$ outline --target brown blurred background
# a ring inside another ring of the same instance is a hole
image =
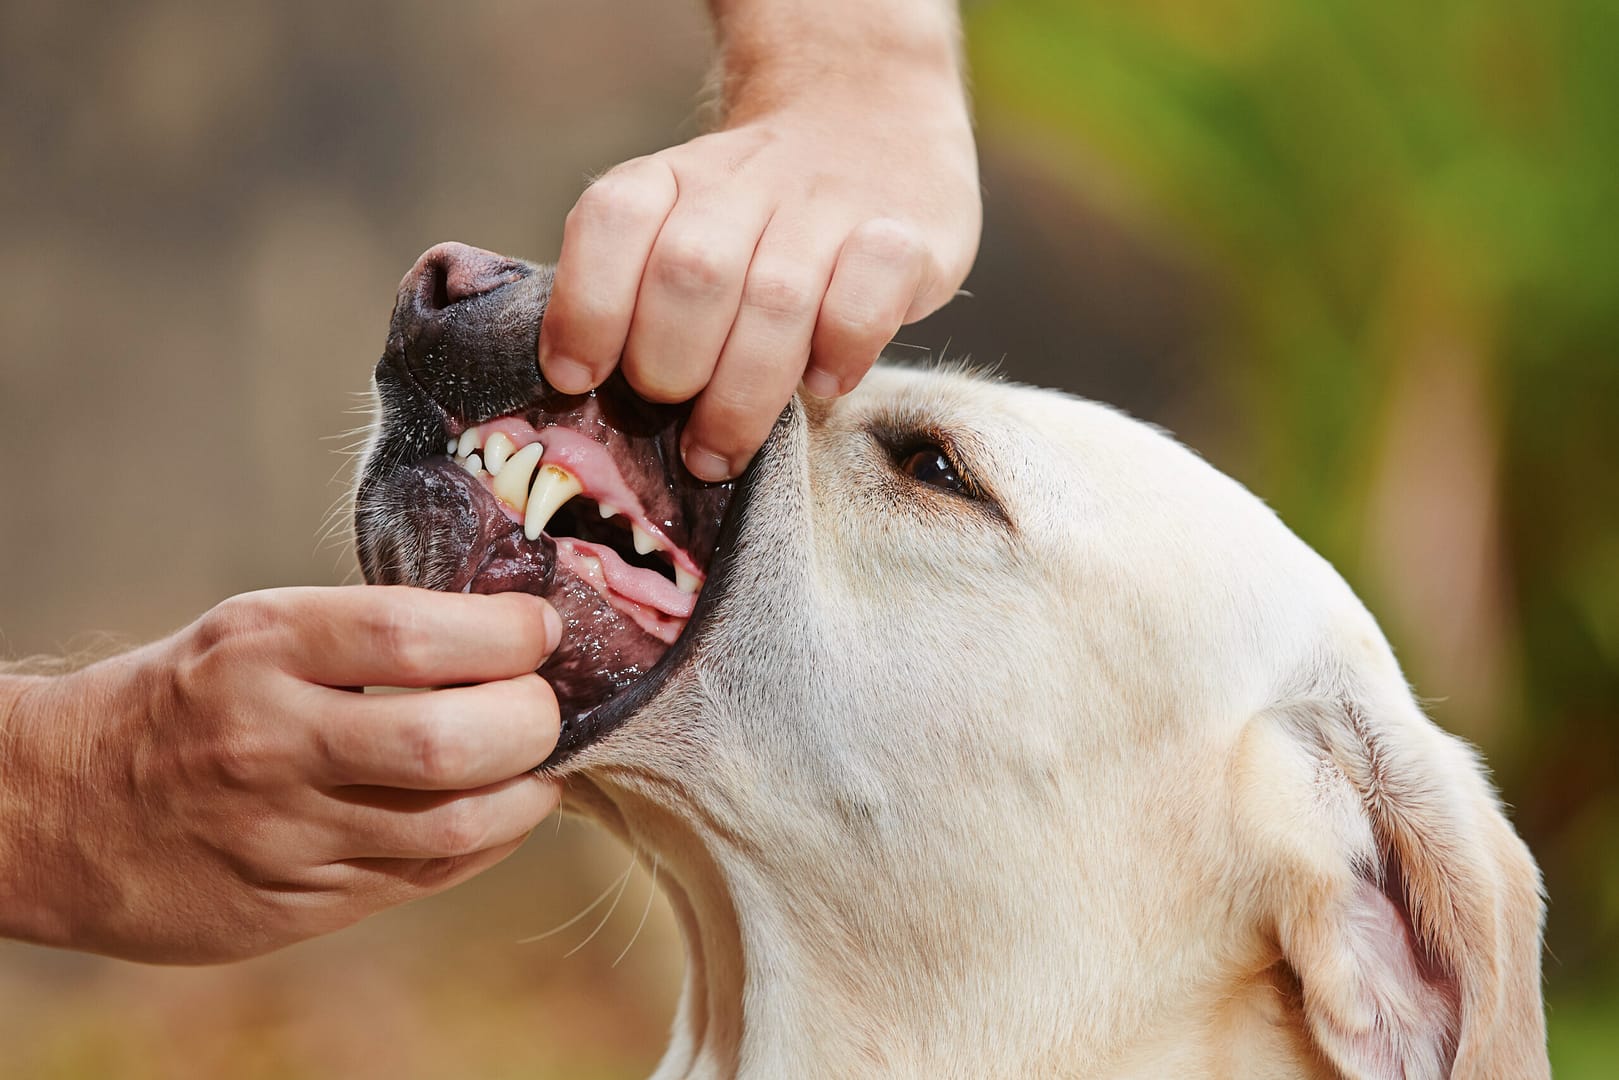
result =
[[[1596,0],[1365,5],[1344,0],[1093,3],[1004,0],[968,8],[987,197],[984,247],[966,297],[903,335],[895,356],[945,351],[1112,402],[1169,427],[1262,495],[1342,569],[1380,616],[1437,719],[1482,746],[1547,876],[1552,901],[1547,976],[1558,1075],[1606,1077],[1619,1050],[1619,764],[1619,427],[1618,171],[1619,16]],[[543,259],[556,251],[562,218],[589,173],[693,134],[710,39],[697,0],[580,3],[0,2],[0,431],[13,465],[0,473],[0,656],[101,649],[166,633],[237,590],[352,578],[345,540],[321,541],[346,484],[344,456],[398,279],[421,249],[446,238]],[[649,886],[637,870],[599,933],[572,956],[608,905],[555,936],[527,944],[620,882],[630,856],[574,818],[547,825],[514,859],[462,889],[260,961],[213,970],[166,970],[0,945],[0,1074],[34,1077],[615,1077],[644,1075],[661,1049],[681,970],[678,947],[660,904],[630,949]]]

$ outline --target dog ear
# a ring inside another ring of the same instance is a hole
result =
[[[1528,1078],[1549,1076],[1540,983],[1540,943],[1543,909],[1538,869],[1503,814],[1473,750],[1427,721],[1403,684],[1394,692],[1317,695],[1258,717],[1244,734],[1236,780],[1243,835],[1254,839],[1260,911],[1299,981],[1308,1032],[1325,1058],[1346,1077],[1373,1080]]]

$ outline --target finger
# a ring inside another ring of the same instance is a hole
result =
[[[447,795],[379,788],[353,788],[334,794],[332,827],[327,840],[333,861],[361,858],[440,859],[465,857],[522,839],[556,808],[561,798],[559,784],[529,772],[481,788]]]
[[[688,469],[702,480],[723,480],[738,474],[763,441],[794,391],[809,355],[811,337],[837,252],[833,246],[816,256],[806,230],[776,219],[769,224],[747,273],[740,306],[712,379],[696,403],[683,435],[683,453]]]
[[[813,338],[809,367],[804,380],[807,389],[819,396],[832,396],[850,391],[872,366],[881,351],[899,329],[917,295],[925,289],[932,275],[927,250],[915,228],[890,219],[873,219],[856,228],[845,241],[821,307]]]
[[[647,262],[623,354],[624,375],[637,393],[650,401],[686,401],[707,385],[742,298],[742,283],[770,216],[770,206],[760,198],[721,201],[713,192],[683,196],[658,235]]]
[[[408,695],[332,695],[330,706],[313,726],[317,752],[324,763],[317,780],[329,786],[366,785],[433,791],[468,790],[515,776],[541,764],[554,749],[560,730],[558,705],[550,684],[535,674],[517,678]]]
[[[537,596],[512,592],[488,595],[445,593],[403,586],[354,586],[322,589],[278,590],[289,594],[287,611],[271,613],[286,625],[285,664],[296,676],[334,687],[363,686],[422,687],[491,681],[535,671],[561,640],[561,620],[550,604]]]
[[[676,204],[679,189],[670,167],[654,156],[629,161],[601,177],[585,190],[567,217],[550,299],[541,325],[538,362],[547,382],[565,393],[583,393],[601,382],[612,371],[625,347],[643,271],[665,219]]]
[[[367,895],[371,908],[378,910],[447,890],[491,868],[515,852],[526,839],[526,835],[505,844],[470,855],[440,859],[357,858],[334,867],[344,872],[341,888],[345,894],[361,893]]]

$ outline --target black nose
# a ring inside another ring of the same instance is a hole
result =
[[[395,315],[396,330],[403,332],[407,340],[430,324],[442,318],[444,312],[457,304],[526,277],[527,268],[522,262],[458,242],[447,242],[436,245],[424,252],[401,281]]]
[[[549,293],[550,269],[460,243],[441,243],[425,251],[401,281],[383,362],[458,419],[474,419],[500,404],[511,402],[510,408],[536,395],[541,384],[537,364],[538,328]]]

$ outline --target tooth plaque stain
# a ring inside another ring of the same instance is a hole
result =
[[[541,467],[529,493],[524,519],[524,534],[529,541],[537,540],[552,516],[564,503],[583,492],[583,485],[572,473],[558,466],[549,464]]]
[[[501,430],[491,431],[485,440],[483,425],[474,425],[446,443],[447,453],[455,463],[476,478],[487,476],[489,489],[511,512],[522,517],[525,538],[536,542],[553,516],[570,499],[585,493],[582,482],[567,468],[544,460],[545,446],[538,440],[519,446]],[[676,550],[666,537],[673,522],[665,522],[662,526],[640,520],[608,502],[598,501],[597,510],[603,521],[624,514],[630,524],[632,547],[640,555]],[[675,563],[675,583],[683,591],[694,595],[701,589],[704,579]]]

